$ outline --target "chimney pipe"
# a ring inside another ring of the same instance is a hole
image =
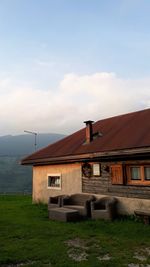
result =
[[[89,144],[93,139],[93,132],[92,123],[95,121],[87,120],[89,121],[84,121],[84,122],[86,125],[86,144]]]

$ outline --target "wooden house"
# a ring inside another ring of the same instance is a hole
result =
[[[97,195],[99,197],[109,195],[114,196],[118,198],[118,204],[119,212],[123,214],[132,214],[135,209],[150,208],[150,109],[144,110],[105,119],[93,123],[93,121],[86,121],[84,128],[63,139],[40,150],[22,160],[22,164],[27,165],[33,165],[33,202],[47,202],[49,196],[78,193],[89,193]]]

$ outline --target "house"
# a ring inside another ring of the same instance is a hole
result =
[[[119,212],[123,214],[132,214],[135,209],[143,208],[150,208],[150,109],[144,110],[105,119],[93,123],[93,121],[86,121],[84,128],[63,139],[40,150],[22,160],[22,165],[33,165],[33,202],[47,202],[49,196],[53,196],[61,194],[86,193],[96,194],[99,197],[107,195],[112,195],[118,198],[118,204]]]

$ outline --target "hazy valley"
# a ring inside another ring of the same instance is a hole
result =
[[[32,166],[24,166],[20,165],[20,160],[27,155],[35,151],[34,142],[34,136],[26,134],[22,135],[14,136],[9,135],[0,137],[0,193],[12,193],[21,192],[28,193],[32,191]],[[37,134],[37,150],[64,137],[64,135],[58,134]]]

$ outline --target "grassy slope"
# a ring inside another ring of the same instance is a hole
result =
[[[22,263],[27,263],[19,266],[38,266],[73,267],[77,266],[82,267],[101,266],[105,267],[108,266],[115,267],[128,266],[129,263],[139,263],[139,260],[133,258],[134,253],[150,246],[150,227],[142,224],[142,223],[131,220],[118,220],[114,222],[94,221],[88,221],[73,223],[67,223],[50,221],[48,220],[47,207],[44,205],[32,205],[30,196],[0,196],[0,266],[13,266],[9,264]],[[68,249],[64,241],[76,238],[84,239],[87,243],[88,249],[87,251],[89,256],[87,261],[76,262],[68,257],[67,253]],[[112,257],[110,261],[99,261],[96,257],[101,256],[108,254]],[[148,266],[145,264],[150,264],[150,257],[143,263],[142,261],[143,266]]]

